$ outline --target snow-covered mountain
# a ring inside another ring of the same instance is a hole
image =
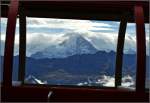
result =
[[[25,80],[26,83],[33,84],[47,84],[47,81],[42,81],[31,75],[29,75]]]
[[[43,58],[63,58],[77,54],[93,54],[97,52],[98,50],[87,40],[82,36],[80,35],[69,35],[67,39],[57,45],[52,45],[48,47],[42,51],[36,52],[36,53],[31,55],[31,57],[38,59]]]
[[[99,86],[110,87],[114,87],[115,85],[115,78],[112,76],[104,75],[100,75],[98,79],[96,80],[92,80],[88,81],[90,80],[80,83],[76,84],[79,86],[89,86],[94,85]],[[122,83],[120,87],[125,88],[131,89],[135,89],[135,81],[133,77],[129,75],[126,75],[122,77]]]

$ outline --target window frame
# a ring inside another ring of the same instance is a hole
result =
[[[4,64],[3,85],[10,86],[12,86],[12,69],[13,57],[12,53],[13,53],[14,38],[15,32],[14,33],[15,29],[17,14],[19,13],[19,18],[20,32],[19,49],[19,71],[18,76],[20,81],[21,80],[23,84],[24,85],[25,64],[21,65],[23,66],[20,65],[21,63],[25,63],[26,39],[26,14],[23,14],[27,12],[24,12],[26,7],[22,8],[20,8],[22,6],[21,2],[17,2],[19,1],[17,0],[12,1],[10,5],[8,16],[7,30],[6,35],[6,42],[4,58]],[[145,89],[145,67],[146,60],[145,55],[146,55],[145,36],[145,29],[144,20],[143,8],[144,4],[140,4],[136,3],[134,5],[130,5],[135,8],[134,9],[133,11],[135,16],[136,30],[136,36],[138,41],[136,41],[137,45],[137,65],[136,87],[136,91],[144,91]],[[123,19],[122,20],[120,24],[119,34],[118,34],[117,53],[116,64],[115,87],[121,86],[120,85],[121,80],[122,64],[123,49],[124,43],[124,38],[125,34],[126,26],[127,21]],[[93,19],[93,18],[89,16],[90,17],[85,17],[86,20],[88,18]],[[118,35],[121,33],[123,33],[123,36],[122,36]],[[138,42],[141,40],[138,40],[142,38],[142,42]],[[34,2],[28,2],[30,3],[32,4],[33,3],[34,5]],[[50,3],[52,2],[50,1],[46,1]],[[55,15],[56,18],[59,15]],[[81,19],[83,19],[83,16],[81,16]],[[24,4],[28,4],[29,3],[27,2]],[[79,15],[76,17],[79,18]],[[118,60],[121,60],[119,63]],[[19,12],[18,12],[18,8],[19,8]],[[125,24],[124,26],[121,24]],[[11,34],[11,38],[9,37]],[[123,40],[121,43],[121,39]],[[140,68],[144,68],[144,69],[140,69]],[[118,67],[120,67],[121,68],[116,68]],[[92,87],[87,87],[90,88]],[[24,34],[23,32],[24,30]]]

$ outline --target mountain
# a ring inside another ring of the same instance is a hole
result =
[[[99,77],[93,80],[90,80],[78,83],[77,85],[80,86],[101,86],[110,87],[114,87],[115,85],[115,78],[111,76],[104,75],[100,75]],[[133,79],[134,78],[129,75],[125,75],[127,76],[123,76],[122,79],[122,83],[121,87],[125,88],[134,89],[135,89],[135,80]]]
[[[26,76],[30,75],[31,74],[39,78],[40,79],[39,77],[41,77],[44,75],[51,75],[52,72],[56,72],[61,69],[62,70],[64,70],[64,72],[61,72],[61,74],[64,74],[68,73],[71,75],[92,75],[90,74],[97,75],[103,74],[110,75],[114,75],[115,69],[115,61],[116,53],[112,51],[108,53],[104,51],[99,51],[94,54],[84,54],[80,55],[78,54],[64,58],[55,58],[51,59],[47,58],[39,59],[35,59],[31,57],[27,57],[26,60]],[[123,75],[129,74],[133,76],[134,75],[136,74],[135,67],[136,69],[136,54],[124,54],[123,58]],[[14,71],[17,71],[18,65],[18,56],[15,56],[14,59]],[[149,57],[147,55],[147,66],[146,66],[148,69],[148,59]],[[59,71],[59,75],[60,73]]]
[[[104,75],[113,77],[115,73],[115,62],[116,52],[113,51],[109,52],[101,51],[99,51],[94,54],[78,54],[64,58],[57,58],[49,59],[51,58],[35,59],[30,57],[26,57],[26,73],[25,71],[26,76],[24,77],[28,78],[30,74],[31,82],[30,82],[31,84],[33,79],[34,80],[36,79],[31,76],[37,77],[35,78],[39,80],[43,80],[41,82],[46,80],[49,84],[68,84],[68,85],[73,84],[83,83],[86,82],[98,80],[95,78],[99,78],[100,75]],[[136,54],[124,54],[123,59],[123,76],[129,75],[133,77],[133,79],[135,79],[136,73]],[[13,68],[13,80],[17,80],[18,66],[18,56],[14,56]],[[147,72],[147,80],[149,81],[150,79],[148,70],[149,68],[149,56],[147,56],[146,64]],[[1,60],[3,61],[3,56]],[[93,79],[95,80],[91,80],[91,78]]]
[[[43,58],[63,58],[74,55],[79,54],[93,54],[97,52],[98,50],[87,40],[82,36],[80,35],[70,35],[69,34],[68,39],[64,40],[64,41],[57,45],[52,45],[41,51],[37,52],[36,53],[31,55],[32,58],[40,59]]]
[[[25,78],[25,83],[34,84],[47,84],[47,81],[44,81],[44,82],[31,75],[29,75],[29,76]]]
[[[36,77],[36,75],[40,75],[54,71],[59,70],[57,69],[62,69],[69,73],[74,74],[80,74],[82,75],[87,74],[87,75],[91,74],[108,73],[109,75],[113,75],[114,74],[115,58],[115,52],[112,52],[114,51],[108,53],[104,51],[100,51],[93,54],[78,54],[71,56],[70,56],[66,58],[55,58],[51,59],[47,58],[40,59],[36,59],[29,57],[30,58],[26,58],[26,63],[27,71],[31,74],[33,73]],[[34,65],[35,64],[37,65]],[[30,69],[31,68],[33,69]]]

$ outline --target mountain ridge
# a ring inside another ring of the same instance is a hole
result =
[[[71,80],[77,81],[84,80],[88,80],[84,77],[104,75],[110,76],[114,76],[115,72],[115,62],[116,52],[113,51],[109,52],[103,51],[99,51],[94,54],[78,54],[64,58],[55,58],[51,59],[47,58],[39,59],[35,59],[31,57],[26,57],[26,77],[30,75],[34,75],[36,77],[41,80],[48,80],[48,83],[55,82],[57,79],[57,78],[61,79],[66,78],[70,78],[68,82],[73,81]],[[122,71],[123,69],[123,75],[130,75],[135,78],[136,72],[136,54],[124,54],[123,59],[123,66]],[[18,70],[19,56],[14,56],[13,71],[13,80],[17,80],[17,76],[16,73],[18,73]],[[149,56],[147,56],[146,66],[148,71],[149,63]],[[147,73],[147,77],[149,78],[149,72],[145,72]],[[82,79],[78,79],[77,77],[82,77]],[[65,82],[62,79],[61,83]],[[2,59],[1,59],[3,62],[3,57],[1,56]],[[61,82],[58,80],[57,83]],[[55,74],[55,75],[53,74],[54,72]],[[76,76],[76,78],[73,77]]]

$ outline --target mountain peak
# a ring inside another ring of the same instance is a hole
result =
[[[79,34],[71,34],[67,37],[69,38],[67,39],[60,44],[59,45],[59,46],[64,47],[65,53],[67,53],[68,57],[69,56],[77,54],[92,54],[97,52],[98,50],[87,40],[82,36]],[[70,54],[72,55],[69,55]]]
[[[32,55],[33,58],[46,58],[44,57],[51,58],[62,58],[78,54],[93,54],[97,52],[98,50],[87,40],[82,36],[79,34],[70,34],[64,35],[69,37],[61,43],[55,46],[50,46],[45,49],[42,51],[40,51]]]

